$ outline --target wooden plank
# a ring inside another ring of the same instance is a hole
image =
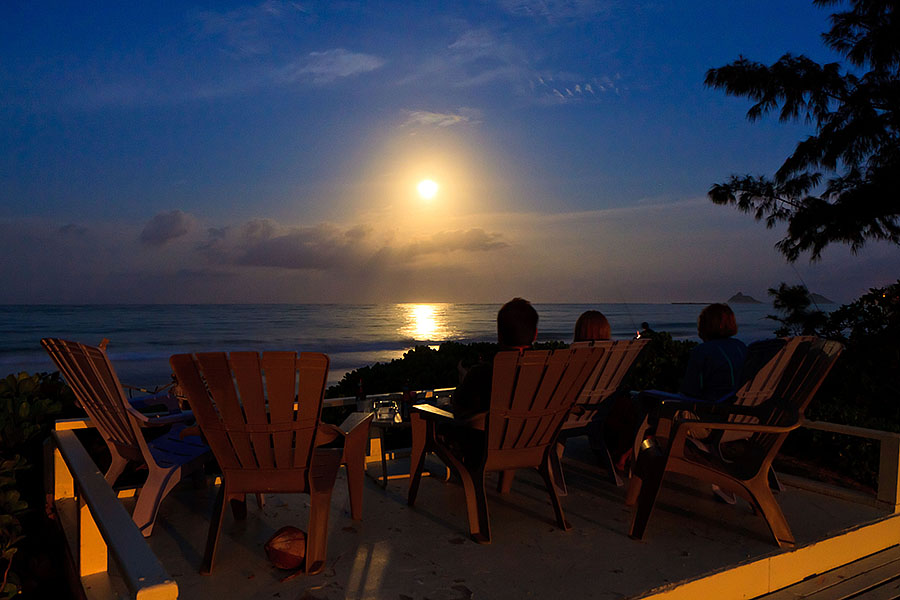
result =
[[[900,439],[900,434],[893,432],[889,432],[847,425],[819,421],[803,420],[802,427],[810,429],[835,433],[876,440],[896,440]]]
[[[900,512],[900,436],[888,439],[882,439],[880,449],[879,472],[877,494],[878,501],[894,513]]]
[[[895,600],[900,597],[900,579],[895,579],[867,592],[863,596],[859,596],[860,600]]]
[[[693,579],[666,585],[649,591],[638,598],[665,600],[693,600],[699,598],[754,598],[788,587],[812,576],[837,568],[896,545],[896,540],[900,539],[900,516],[889,516],[872,523],[855,527],[843,533],[789,551],[781,552]]]
[[[866,573],[886,565],[892,565],[898,575],[900,572],[900,549],[899,545],[858,560],[843,566],[809,578],[791,586],[763,596],[758,600],[791,600],[808,597],[813,594],[827,589],[847,581],[862,573]]]
[[[118,500],[115,494],[72,431],[62,431],[51,433],[75,481],[82,498],[96,519],[96,524],[111,554],[118,565],[128,588],[138,598],[174,599],[178,597],[177,584],[167,573],[149,547],[128,513]]]
[[[811,600],[843,600],[856,597],[868,591],[890,582],[900,577],[900,565],[896,560],[851,577],[839,583],[807,596]],[[844,570],[853,566],[848,565]]]

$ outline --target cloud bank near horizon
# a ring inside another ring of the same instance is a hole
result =
[[[855,257],[841,248],[828,251],[821,263],[788,266],[773,249],[778,233],[700,200],[563,214],[501,213],[445,221],[441,230],[411,236],[386,223],[297,225],[263,217],[212,228],[200,217],[178,210],[160,213],[143,224],[102,223],[58,225],[37,218],[0,221],[0,253],[25,255],[19,262],[0,264],[0,275],[12,283],[0,290],[0,303],[190,302],[195,303],[240,302],[392,302],[415,301],[496,302],[518,295],[542,302],[653,302],[722,300],[739,290],[764,300],[766,289],[784,281],[796,283],[801,275],[812,290],[846,302],[872,287],[895,281],[895,248],[874,244]],[[699,229],[696,224],[714,216],[722,221],[716,230]]]

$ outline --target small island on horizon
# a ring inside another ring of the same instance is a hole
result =
[[[762,304],[762,302],[748,295],[744,295],[742,292],[738,292],[731,296],[727,301],[728,304]]]
[[[739,291],[730,297],[726,302],[729,304],[764,304],[763,302],[756,299]],[[835,304],[835,302],[817,293],[810,293],[810,298],[814,304]],[[670,302],[674,305],[706,305],[710,302],[680,301],[682,302]]]

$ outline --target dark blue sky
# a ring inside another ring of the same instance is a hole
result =
[[[838,248],[820,263],[789,268],[771,247],[781,235],[704,199],[709,186],[733,173],[771,173],[809,129],[768,119],[751,125],[743,118],[749,103],[703,87],[704,72],[740,56],[771,63],[786,51],[834,61],[820,39],[829,15],[805,0],[692,2],[487,0],[475,2],[92,3],[88,5],[7,1],[0,9],[0,244],[4,302],[181,301],[500,301],[515,293],[543,301],[689,300],[727,297],[739,288],[758,296],[781,280],[807,279],[810,287],[844,300],[897,277],[896,249],[875,245],[856,257]],[[429,177],[441,186],[433,202],[418,199],[414,186]]]

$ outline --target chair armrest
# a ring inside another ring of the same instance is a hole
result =
[[[137,420],[140,427],[154,427],[174,424],[179,423],[186,423],[194,421],[194,417],[192,411],[186,411],[175,413],[155,413],[147,414],[143,413],[129,405],[126,408],[130,415]]]
[[[342,439],[346,437],[346,435],[341,429],[334,425],[329,423],[319,423],[316,434],[315,445],[317,447],[329,444],[338,439]]]
[[[455,427],[481,430],[485,430],[487,412],[480,412],[464,419],[456,417],[452,412],[427,404],[414,405],[411,410],[417,412],[423,419]]]
[[[423,418],[444,421],[450,421],[456,423],[462,423],[458,421],[452,412],[438,408],[429,404],[418,404],[411,407],[410,409],[420,413]]]
[[[339,428],[344,435],[349,435],[359,428],[366,430],[374,417],[374,412],[353,412],[342,422]]]
[[[151,391],[144,388],[123,384],[122,387],[129,392],[129,397],[134,392],[140,392],[147,395],[127,399],[132,407],[138,410],[142,410],[154,405],[164,405],[170,414],[182,411],[178,400],[171,391],[175,384],[174,382],[160,388],[155,391]]]
[[[700,428],[725,431],[740,431],[760,433],[784,433],[792,431],[800,427],[801,423],[800,418],[795,418],[791,425],[779,426],[745,423],[719,422],[706,421],[686,420],[679,419],[674,422],[678,432],[692,428]]]

